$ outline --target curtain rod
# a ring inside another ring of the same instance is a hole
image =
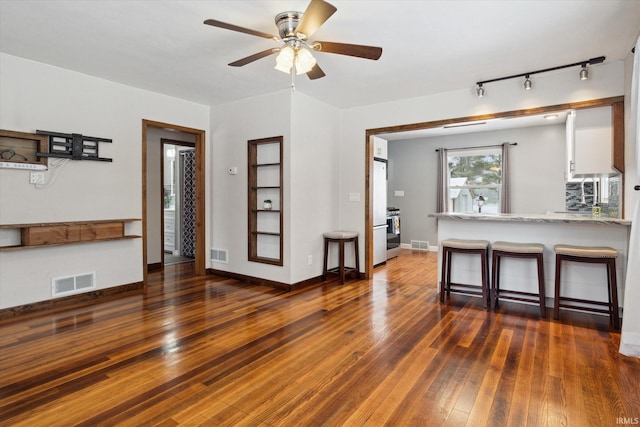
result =
[[[473,147],[453,148],[448,149],[446,148],[443,150],[447,151],[452,150],[454,151],[471,149],[486,148],[502,147],[503,144],[495,144],[497,145],[493,145],[477,146]],[[517,141],[513,143],[507,143],[510,145],[517,145]],[[435,149],[436,152],[441,150],[439,149]]]

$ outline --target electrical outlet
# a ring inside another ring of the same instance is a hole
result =
[[[313,262],[312,255],[308,255],[308,265],[312,265]]]
[[[30,184],[44,184],[44,179],[45,175],[44,172],[30,172]]]

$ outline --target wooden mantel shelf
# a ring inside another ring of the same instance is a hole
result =
[[[13,251],[27,249],[62,245],[66,244],[89,243],[99,241],[109,241],[139,238],[142,236],[125,234],[125,224],[142,220],[134,218],[119,219],[84,221],[78,221],[47,223],[17,224],[6,224],[0,225],[0,229],[14,229],[20,231],[20,244],[0,247],[0,251]]]

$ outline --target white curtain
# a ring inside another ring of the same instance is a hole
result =
[[[448,211],[449,203],[449,183],[448,174],[447,151],[443,148],[438,148],[438,179],[437,198],[436,211],[439,213],[443,213]]]
[[[620,353],[629,356],[640,357],[640,198],[637,199],[632,219],[625,286],[623,319],[620,349]],[[640,51],[640,37],[638,37],[634,58],[631,93],[631,110],[629,128],[629,132],[635,138],[636,156],[636,176],[628,177],[627,183],[633,186],[640,185],[640,133],[639,129],[640,121],[639,99],[640,93]]]
[[[509,148],[511,144],[507,142],[502,144],[502,182],[501,186],[500,209],[500,213],[511,213],[511,206],[510,183],[509,177],[510,173],[509,168]]]

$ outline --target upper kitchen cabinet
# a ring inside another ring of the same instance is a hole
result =
[[[567,120],[567,179],[599,176],[609,176],[624,172],[624,146],[623,103],[618,102],[611,105],[574,110],[569,113]]]
[[[374,149],[374,157],[380,159],[388,159],[388,141],[384,139],[380,138],[376,136],[372,136]]]

